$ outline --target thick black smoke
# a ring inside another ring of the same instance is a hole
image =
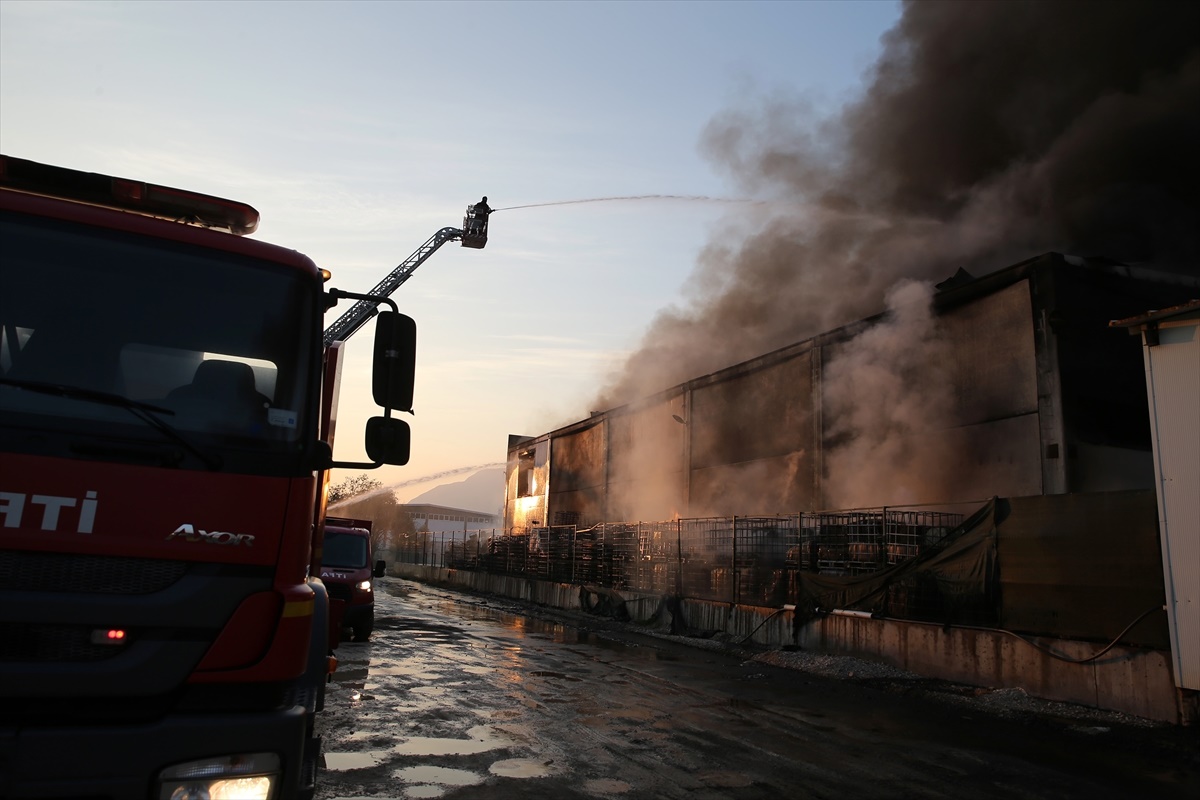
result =
[[[879,311],[889,290],[903,279],[944,279],[961,267],[978,275],[1050,250],[1196,272],[1200,265],[1200,3],[956,1],[907,3],[896,27],[886,35],[862,97],[832,118],[817,118],[802,101],[774,98],[717,116],[702,136],[703,150],[745,191],[770,199],[771,214],[751,230],[740,230],[710,244],[701,257],[686,306],[659,314],[642,344],[593,407],[610,407]]]

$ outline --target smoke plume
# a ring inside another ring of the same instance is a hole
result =
[[[769,200],[767,216],[711,243],[701,257],[685,305],[660,313],[635,351],[592,407],[609,408],[879,311],[898,282],[939,280],[962,268],[979,275],[1050,250],[1195,271],[1200,263],[1200,155],[1200,3],[948,1],[908,2],[869,74],[863,95],[831,118],[818,118],[802,100],[773,97],[726,111],[711,121],[702,138],[702,149],[741,191]]]
[[[939,449],[930,446],[926,434],[946,424],[954,410],[953,391],[947,366],[949,348],[939,336],[932,301],[932,285],[903,279],[887,294],[884,319],[845,344],[826,369],[823,389],[831,422],[829,432],[833,445],[828,456],[827,495],[833,508],[851,508],[877,504],[882,500],[895,505],[927,500],[951,481],[951,464]]]

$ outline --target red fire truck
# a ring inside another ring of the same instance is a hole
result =
[[[338,637],[344,628],[351,629],[354,642],[366,642],[374,629],[374,579],[384,575],[386,567],[384,560],[373,561],[372,520],[326,517],[322,564],[320,576],[335,606],[340,605],[335,615],[338,629],[330,635]]]
[[[329,671],[329,602],[319,575],[328,469],[401,464],[408,460],[409,427],[391,412],[411,410],[416,327],[388,299],[324,289],[328,274],[298,252],[247,238],[259,221],[253,207],[205,195],[0,156],[0,797],[165,800],[216,798],[283,800],[312,796],[319,745],[312,729]],[[331,447],[341,342],[323,343],[322,315],[341,296],[393,307],[377,316],[372,396],[384,411],[366,426],[367,464],[334,462]]]

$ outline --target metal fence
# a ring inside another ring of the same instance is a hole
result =
[[[606,523],[587,528],[566,525],[505,531],[489,530],[419,533],[394,544],[395,559],[404,563],[532,577],[541,579],[655,593],[673,593],[689,598],[765,606],[797,602],[799,572],[851,576],[878,571],[915,557],[938,542],[964,520],[960,513],[886,509],[771,516],[685,519],[653,523]],[[914,602],[920,593],[912,589]]]

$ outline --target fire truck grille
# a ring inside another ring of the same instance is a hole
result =
[[[328,582],[325,585],[329,595],[332,598],[347,601],[351,600],[352,592],[350,585]]]
[[[122,652],[123,646],[97,644],[92,641],[93,629],[78,626],[34,625],[15,623],[0,623],[0,663],[37,662],[47,662],[64,663],[101,660],[115,656]]]
[[[7,590],[66,592],[131,595],[152,593],[167,588],[184,576],[188,562],[178,561],[84,555],[2,551],[0,555],[0,585]]]

